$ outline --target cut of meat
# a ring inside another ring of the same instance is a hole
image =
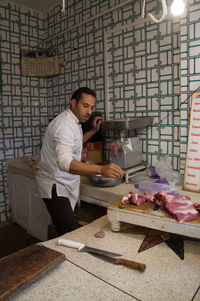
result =
[[[144,194],[146,201],[150,202],[154,202],[154,194],[149,192],[145,192]]]
[[[99,230],[96,234],[95,232],[95,237],[98,238],[103,238],[105,235],[105,233],[102,229],[100,232]]]
[[[122,204],[124,205],[128,205],[132,204],[137,206],[142,205],[145,201],[152,202],[153,202],[158,206],[162,208],[173,216],[180,223],[197,219],[198,217],[198,209],[200,212],[200,204],[194,203],[196,204],[193,204],[190,197],[189,196],[177,195],[168,194],[162,191],[155,194],[155,195],[149,192],[145,192],[144,194],[139,193],[135,193],[131,191],[122,198]]]
[[[131,192],[131,196],[130,199],[131,203],[137,206],[139,206],[145,202],[146,200],[145,196],[144,195],[139,193],[135,193]]]
[[[131,193],[130,193],[126,194],[126,195],[122,197],[122,204],[125,205],[129,205],[131,203],[130,196],[131,198]]]
[[[118,145],[116,141],[114,141],[110,143],[110,149],[114,154],[115,158],[117,158],[118,154]]]
[[[198,215],[198,211],[196,209],[189,196],[175,195],[171,195],[161,191],[160,193],[155,194],[154,199],[155,203],[160,206],[177,219],[178,222],[181,223],[197,219]]]
[[[133,204],[134,205],[138,206],[142,204],[146,201],[146,199],[145,195],[138,193],[129,192],[129,193],[124,196],[123,196],[122,200],[122,204],[125,205]]]
[[[155,204],[161,207],[162,208],[164,208],[166,200],[169,202],[173,202],[172,201],[174,197],[174,195],[168,194],[162,191],[154,195],[154,200]]]
[[[198,210],[200,211],[200,204],[198,203],[194,203],[194,207]]]

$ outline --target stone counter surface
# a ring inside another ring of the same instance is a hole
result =
[[[74,249],[57,245],[58,238],[42,243],[47,247],[51,248],[65,254],[67,260],[39,280],[22,291],[12,299],[17,301],[38,300],[76,301],[83,300],[91,301],[131,300],[154,301],[187,301],[191,300],[196,301],[200,300],[200,241],[185,240],[185,257],[182,261],[164,242],[139,254],[138,250],[144,238],[144,234],[112,233],[106,215],[90,224],[62,236],[62,238],[83,242],[90,246],[120,253],[124,258],[141,262],[146,264],[146,269],[144,273],[122,266],[115,265],[101,260],[85,252],[79,252]],[[93,235],[100,230],[105,230],[105,237],[100,239]]]
[[[164,242],[139,254],[138,250],[144,238],[144,234],[132,234],[111,231],[107,216],[105,216],[93,222],[72,232],[66,234],[61,237],[64,238],[82,242],[90,246],[112,251],[122,254],[124,258],[137,261],[146,264],[147,267],[144,273],[122,266],[115,265],[103,261],[87,253],[79,252],[73,249],[57,245],[58,238],[42,243],[47,247],[54,249],[66,255],[66,261],[61,264],[42,278],[14,297],[12,300],[26,301],[31,300],[36,301],[40,300],[75,301],[85,301],[117,300],[168,301],[200,301],[200,241],[184,240],[185,257],[182,261]],[[91,185],[86,177],[81,177],[81,193],[92,198],[98,198],[111,203],[117,200],[124,194],[133,189],[133,185],[120,183],[120,185],[114,187],[106,188],[95,187]],[[34,179],[35,168],[31,159],[21,159],[21,162],[17,159],[8,162],[7,167],[9,172],[23,175]],[[190,195],[194,202],[199,202],[200,196],[199,194],[179,190],[180,193]],[[101,239],[94,236],[95,232],[105,230],[105,237]]]
[[[30,156],[17,159],[19,158],[8,160],[6,163],[7,172],[8,172],[25,176],[29,178],[34,179],[35,178],[35,174],[37,170],[37,164],[39,160],[39,156]]]
[[[106,202],[109,204],[119,200],[121,199],[123,195],[124,195],[130,191],[135,189],[133,184],[120,183],[119,185],[112,187],[101,187],[93,186],[90,182],[87,176],[81,176],[80,184],[80,195],[87,196],[91,198]]]
[[[122,182],[122,183],[116,186],[112,187],[101,187],[93,186],[90,182],[87,176],[81,176],[80,195],[86,197],[96,200],[102,201],[106,203],[110,204],[121,199],[121,197],[127,193],[132,190],[136,190],[133,184],[127,184]],[[38,156],[31,156],[28,157],[17,159],[8,160],[6,164],[7,166],[7,171],[16,174],[18,174],[34,179],[37,168],[36,166],[38,161]],[[193,192],[183,191],[180,186],[177,190],[181,194],[190,196],[194,203],[195,202],[200,203],[200,194]]]
[[[81,176],[81,181],[80,194],[86,196],[96,199],[111,203],[120,199],[121,195],[122,196],[131,190],[135,188],[133,184],[128,184],[122,183],[119,185],[112,187],[98,187],[91,185],[91,184],[87,176]],[[37,169],[36,165],[38,161],[38,156],[29,156],[31,157],[27,157],[18,159],[14,159],[7,161],[6,166],[7,164],[7,171],[11,173],[18,174],[34,179]]]

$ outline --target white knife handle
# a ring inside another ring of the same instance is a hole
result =
[[[79,249],[85,247],[85,244],[80,242],[77,242],[69,240],[63,239],[59,239],[58,242],[59,245],[61,245],[65,246]]]

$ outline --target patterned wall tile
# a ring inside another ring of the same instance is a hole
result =
[[[186,138],[180,136],[180,121],[187,126],[189,118],[184,116],[184,107],[180,110],[180,31],[182,35],[181,54],[181,70],[183,70],[184,40],[186,48],[184,57],[188,59],[187,43],[189,37],[182,33],[183,24],[176,19],[172,20],[171,16],[160,24],[148,22],[142,24],[138,23],[130,28],[124,25],[135,21],[140,16],[142,5],[139,1],[103,15],[94,21],[88,22],[87,26],[81,25],[67,33],[69,39],[53,40],[58,45],[61,54],[69,59],[66,68],[62,72],[69,75],[67,85],[73,90],[82,85],[88,85],[97,91],[97,79],[101,84],[97,92],[98,97],[97,108],[105,112],[105,93],[109,92],[109,100],[110,118],[116,118],[125,116],[138,116],[153,115],[155,124],[153,128],[140,135],[142,142],[144,155],[150,164],[168,153],[172,158],[172,166],[176,169],[180,169],[180,142],[187,143]],[[189,75],[187,64],[184,68],[188,78],[193,78],[198,66],[198,41],[191,50],[194,55],[194,59],[191,58],[191,71]],[[198,23],[192,24],[198,17],[195,6],[187,23],[198,31]],[[147,10],[157,12],[157,2],[147,1]],[[90,16],[88,11],[92,11],[92,7],[87,6],[86,2],[82,1],[85,15]],[[69,4],[68,9],[73,11],[76,16],[76,5]],[[61,100],[61,105],[54,108],[58,112],[62,110],[65,104]],[[107,72],[109,84],[107,92],[105,86],[105,78]],[[67,23],[71,16],[61,16],[62,21],[65,17]],[[105,71],[105,54],[107,57],[108,63]],[[185,90],[189,84],[194,85],[193,81],[185,84]],[[104,52],[105,42],[107,43],[107,53]],[[68,104],[70,98],[68,93],[66,100]],[[49,35],[47,26],[44,34]],[[97,52],[100,56],[97,66]],[[63,43],[68,46],[63,51]],[[45,24],[49,24],[48,17]],[[76,51],[81,55],[81,59]],[[119,30],[115,30],[118,26]]]
[[[88,86],[97,92],[97,100],[96,109],[105,114],[107,108],[105,101],[108,94],[109,107],[109,118],[116,118],[126,116],[143,116],[150,115],[154,116],[154,126],[137,132],[141,140],[145,160],[150,164],[154,164],[157,159],[167,154],[171,156],[173,168],[183,171],[187,147],[187,140],[191,93],[199,86],[200,60],[199,54],[200,22],[200,0],[188,0],[187,14],[181,20],[168,18],[159,24],[149,21],[141,22],[142,1],[134,1],[113,11],[109,11],[112,6],[118,5],[123,2],[119,0],[73,1],[67,1],[66,13],[61,13],[61,4],[48,11],[44,17],[37,13],[14,4],[0,4],[0,28],[1,32],[0,51],[2,62],[2,69],[3,91],[0,95],[1,109],[0,125],[2,130],[0,134],[0,162],[2,172],[0,182],[0,221],[6,220],[9,216],[9,205],[7,199],[5,161],[10,158],[34,154],[38,152],[40,147],[44,130],[49,120],[58,114],[69,105],[72,92],[80,86]],[[43,36],[49,39],[53,34],[58,36],[47,41],[46,46],[58,48],[61,63],[66,60],[66,65],[61,67],[61,75],[47,79],[31,78],[20,76],[20,48],[31,48],[38,47]],[[160,1],[146,1],[146,10],[155,14],[160,12]],[[98,14],[102,14],[97,18],[89,19]]]
[[[28,78],[20,75],[20,48],[32,49],[39,46],[39,42],[43,37],[41,29],[43,26],[42,14],[31,11],[17,5],[3,2],[0,6],[0,30],[1,34],[0,45],[0,51],[2,63],[2,79],[3,83],[2,92],[0,95],[1,133],[0,144],[0,160],[1,168],[0,191],[0,221],[6,221],[10,216],[7,192],[7,181],[5,165],[7,159],[21,157],[38,153],[39,151],[44,130],[43,130],[47,123],[47,98],[46,79],[32,78]]]

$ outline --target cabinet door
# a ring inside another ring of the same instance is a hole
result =
[[[11,213],[13,221],[20,225],[27,230],[28,233],[42,241],[47,240],[48,238],[48,225],[51,224],[51,219],[46,207],[44,203],[38,194],[36,189],[35,180],[24,176],[11,173],[8,173],[8,188],[9,198],[11,206]]]
[[[34,180],[29,179],[30,195],[31,206],[30,209],[30,219],[28,233],[41,240],[42,241],[44,241],[48,239],[48,225],[51,224],[51,219],[47,209],[43,201],[37,192],[36,186]]]
[[[13,174],[9,174],[8,177],[8,182],[9,182],[8,186],[9,194],[9,198],[11,205],[11,213],[13,221],[17,223],[26,229],[28,228],[29,220],[29,205],[30,207],[29,201],[30,203],[29,191],[26,178],[22,176]]]

